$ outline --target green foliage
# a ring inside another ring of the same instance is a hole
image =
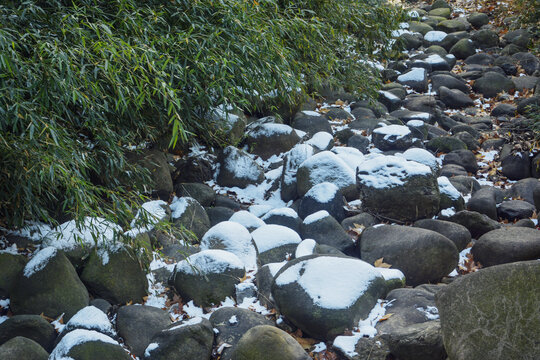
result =
[[[49,222],[66,216],[80,219],[88,215],[99,215],[126,224],[131,212],[130,201],[137,201],[148,174],[125,160],[127,146],[154,141],[166,134],[172,138],[171,145],[196,137],[206,142],[224,142],[212,118],[212,109],[232,104],[244,111],[253,112],[267,100],[276,105],[295,102],[300,95],[324,83],[338,84],[358,93],[372,94],[377,85],[374,70],[362,61],[376,50],[380,56],[384,56],[391,31],[401,19],[401,11],[378,0],[106,0],[27,0],[0,4],[0,150],[2,165],[0,172],[0,222],[19,227],[27,218]],[[130,185],[120,182],[119,174],[130,174]]]

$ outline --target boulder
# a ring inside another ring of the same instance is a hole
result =
[[[508,179],[513,180],[519,180],[531,177],[531,165],[530,167],[531,160],[528,152],[515,152],[504,157],[501,162],[502,168],[502,172]]]
[[[426,92],[428,88],[427,73],[426,69],[422,68],[412,68],[411,70],[403,74],[398,76],[397,80],[400,84],[409,86],[414,90],[418,92]]]
[[[304,218],[312,214],[321,210],[325,210],[337,220],[339,221],[343,220],[345,216],[343,195],[337,186],[328,182],[324,182],[314,186],[305,194],[301,200],[298,212],[300,217]]]
[[[189,197],[193,198],[199,202],[203,206],[207,207],[212,206],[216,198],[216,194],[214,190],[209,186],[205,184],[201,183],[185,183],[175,183],[175,192],[178,197]]]
[[[491,30],[487,29],[483,29],[478,31],[471,36],[471,40],[481,49],[486,49],[496,47],[499,45],[499,38],[497,33]]]
[[[436,137],[432,139],[426,144],[426,148],[432,151],[437,152],[443,152],[447,153],[456,150],[463,149],[467,149],[466,144],[461,140],[455,137],[449,136],[443,136],[439,137]]]
[[[458,41],[450,48],[449,53],[454,55],[457,59],[465,59],[472,55],[476,53],[475,47],[473,41],[465,38],[466,39],[461,39]],[[448,20],[451,21],[455,21],[453,20]],[[437,25],[440,26],[441,24]]]
[[[166,154],[165,152],[155,149],[146,149],[139,153],[131,152],[126,155],[128,161],[137,164],[148,171],[150,175],[152,184],[151,185],[151,189],[157,193],[160,198],[164,199],[168,199],[169,195],[173,192],[173,183]],[[123,182],[127,184],[131,184],[129,176],[124,175]]]
[[[386,286],[384,279],[376,268],[358,259],[323,255],[312,255],[303,257],[290,261],[277,273],[272,289],[272,294],[280,313],[304,332],[315,338],[330,340],[341,334],[347,329],[351,330],[355,327],[360,319],[366,317],[376,303],[378,298],[385,294]]]
[[[172,211],[171,217],[173,222],[173,227],[174,227],[180,230],[185,229],[192,232],[196,236],[197,240],[200,240],[210,227],[210,220],[205,210],[198,201],[190,197],[183,197],[179,198],[174,198],[173,202],[169,205]]]
[[[357,181],[362,207],[371,213],[387,218],[402,221],[412,221],[422,218],[435,216],[439,209],[439,191],[436,179],[432,172],[430,167],[395,156],[377,156],[366,161],[359,166],[357,172]]]
[[[0,345],[0,358],[4,360],[19,360],[23,359],[34,360],[45,360],[49,359],[49,354],[36,342],[30,339],[18,336],[11,339],[2,345]]]
[[[77,329],[66,334],[58,344],[50,355],[49,360],[74,359],[79,359],[84,360],[89,359],[112,360],[131,360],[130,355],[114,340],[108,336],[92,330]]]
[[[450,89],[444,86],[440,86],[438,90],[440,98],[445,105],[450,108],[455,109],[459,109],[474,106],[474,101],[467,95],[460,90],[456,89]]]
[[[217,178],[217,182],[220,186],[246,188],[248,185],[259,184],[264,180],[264,172],[261,166],[256,163],[248,154],[232,146],[227,146],[222,152],[219,157],[219,162],[220,166]]]
[[[540,291],[540,262],[536,260],[489,267],[459,278],[436,294],[436,302],[439,312],[444,343],[449,359],[463,360],[468,359],[534,359],[540,352],[540,344],[536,336],[523,336],[523,334],[538,334],[540,330],[540,317],[534,315],[540,307],[540,299],[537,295]]]
[[[453,164],[462,166],[467,172],[474,174],[478,171],[478,165],[476,160],[476,156],[471,152],[473,151],[460,149],[461,150],[454,150],[447,154],[446,155],[443,160],[443,165],[449,164]]]
[[[266,213],[261,219],[268,225],[272,224],[285,226],[299,233],[302,220],[294,209],[285,207],[283,208],[279,208],[273,209]]]
[[[507,227],[490,231],[481,236],[474,244],[471,250],[475,261],[480,263],[485,267],[506,263],[536,259],[540,257],[540,233],[535,229],[523,227]]]
[[[308,135],[312,135],[320,131],[324,131],[332,134],[332,129],[330,123],[327,118],[316,112],[312,111],[301,111],[295,115],[294,119],[292,122],[291,126],[296,129],[306,132]]]
[[[81,274],[81,279],[88,288],[91,293],[114,304],[124,304],[128,302],[141,303],[147,294],[148,282],[146,276],[136,255],[132,250],[121,247],[117,249],[113,249],[104,256],[100,256],[97,252],[93,252],[90,256]]]
[[[383,225],[379,227],[372,227],[367,229],[362,233],[360,241],[360,251],[361,259],[371,264],[382,257],[384,262],[390,264],[392,268],[401,270],[405,274],[407,284],[412,286],[435,281],[449,274],[457,266],[459,254],[455,244],[450,240],[439,233],[429,230],[418,228],[394,225],[394,226]]]
[[[318,152],[322,151],[329,150],[334,146],[334,139],[332,135],[330,133],[326,132],[317,132],[307,141],[304,143],[310,145]]]
[[[498,214],[502,219],[506,219],[512,221],[529,218],[532,216],[536,209],[534,205],[522,200],[512,200],[508,201],[503,201],[497,209]]]
[[[166,329],[159,332],[153,337],[144,354],[144,359],[161,360],[173,359],[182,360],[207,360],[211,358],[214,335],[211,323],[206,319],[199,317],[195,317],[188,320],[172,324]]]
[[[473,90],[483,95],[487,98],[491,98],[504,91],[507,92],[511,91],[515,87],[513,82],[505,76],[495,72],[486,72],[483,76],[476,80],[473,85]]]
[[[93,330],[101,333],[113,338],[117,337],[116,332],[106,313],[94,306],[90,305],[78,311],[65,325],[61,331],[57,340],[55,341],[57,342],[68,333],[77,329]]]
[[[246,210],[241,210],[234,213],[229,220],[231,222],[235,222],[245,227],[249,232],[253,231],[262,226],[265,225],[264,221],[259,218],[252,213]]]
[[[44,349],[48,351],[52,350],[57,335],[55,329],[49,322],[39,315],[14,315],[0,324],[0,345],[16,337],[22,337],[33,341],[40,345]]]
[[[438,92],[440,87],[445,87],[449,89],[457,89],[464,93],[468,93],[470,90],[464,81],[448,74],[438,74],[431,77],[431,81],[433,90]],[[442,94],[441,97],[442,99]]]
[[[212,227],[220,223],[220,222],[227,221],[231,218],[230,217],[234,215],[234,210],[231,209],[227,207],[221,206],[217,206],[210,208],[206,209],[207,214],[210,221],[210,226]]]
[[[447,221],[442,220],[430,219],[423,219],[415,222],[412,226],[434,231],[441,234],[451,240],[455,245],[458,251],[461,251],[467,247],[471,240],[471,235],[468,229],[463,226],[459,224]]]
[[[291,336],[284,331],[272,326],[266,325],[260,325],[252,328],[244,334],[237,344],[231,357],[232,360],[253,360],[251,359],[266,360],[282,359],[293,360],[309,360],[310,358],[299,343]]]
[[[256,230],[251,234],[257,249],[257,259],[259,264],[262,265],[270,263],[283,261],[287,259],[287,254],[292,254],[301,241],[300,235],[293,230],[287,227],[279,225],[264,225]]]
[[[498,222],[490,218],[486,215],[473,211],[464,210],[458,212],[450,217],[448,221],[454,222],[464,226],[470,231],[472,238],[477,239],[484,234],[492,230],[500,228],[501,226]]]
[[[321,210],[305,218],[301,226],[301,234],[303,239],[314,239],[318,244],[331,246],[348,255],[355,255],[356,253],[355,245],[351,237],[347,234],[338,221],[328,214],[328,212]]]
[[[440,209],[454,208],[456,211],[464,210],[464,200],[459,192],[452,184],[446,176],[442,176],[436,179],[439,187],[440,199]]]
[[[484,25],[488,24],[489,20],[488,15],[484,13],[477,12],[473,12],[475,13],[471,13],[467,18],[468,21],[474,28],[478,29]]]
[[[301,139],[293,128],[285,124],[269,123],[259,125],[249,132],[246,137],[246,143],[251,153],[259,156],[264,160],[266,160],[272,156],[287,152],[298,143]]]
[[[406,150],[412,146],[414,140],[414,136],[410,129],[406,126],[398,125],[387,125],[389,126],[384,126],[374,129],[372,135],[372,141],[375,146],[382,151],[395,150],[402,151]]]
[[[168,312],[155,307],[142,305],[143,306],[123,306],[119,308],[116,319],[117,323],[118,334],[123,338],[125,343],[131,351],[131,353],[139,357],[143,356],[147,347],[150,343],[153,336],[165,328],[170,324],[170,320]]]
[[[18,274],[14,285],[11,291],[11,300],[10,307],[14,314],[43,314],[49,317],[56,318],[64,313],[64,320],[68,320],[79,310],[89,304],[88,292],[79,278],[74,268],[62,251],[52,247],[46,247],[35,254],[26,265],[22,272]]]
[[[15,285],[15,281],[18,275],[18,274],[22,272],[27,262],[25,255],[13,254],[5,252],[0,254],[0,272],[3,276],[0,276],[0,293],[4,292],[5,293],[9,294],[11,288]]]
[[[295,200],[298,196],[297,187],[297,173],[298,169],[302,163],[313,155],[315,151],[312,146],[305,144],[299,144],[289,151],[284,159],[283,170],[280,180],[281,182],[281,198],[285,201]]]
[[[235,287],[245,275],[244,263],[238,257],[232,253],[224,250],[204,250],[190,256],[176,265],[172,281],[175,288],[185,301],[193,300],[196,305],[203,306],[209,306],[212,304],[218,304],[227,297],[234,297],[235,291]]]

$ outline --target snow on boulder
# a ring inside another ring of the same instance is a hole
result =
[[[222,152],[219,157],[219,168],[217,176],[217,182],[220,186],[244,188],[251,184],[260,184],[264,179],[264,169],[254,161],[247,153],[232,146],[227,146]]]
[[[332,152],[328,151],[324,151],[314,155],[303,162],[298,169],[297,176],[297,191],[299,196],[303,196],[315,185],[325,182],[332,183],[338,187],[347,199],[355,199],[357,192],[355,185],[355,173],[342,159]]]
[[[295,210],[287,207],[273,209],[264,215],[262,219],[267,225],[273,224],[285,226],[299,233],[302,221]]]
[[[256,230],[251,234],[258,251],[258,262],[262,265],[269,263],[286,260],[288,255],[293,254],[298,244],[302,241],[298,233],[287,227],[275,224],[262,226]]]
[[[379,155],[373,157],[366,161],[357,169],[357,181],[362,205],[367,211],[392,220],[403,221],[412,221],[422,218],[430,218],[437,214],[439,209],[439,191],[436,178],[433,174],[430,167],[419,163],[407,160],[401,157]]]
[[[340,158],[354,171],[356,171],[356,169],[365,159],[365,158],[362,152],[356,148],[352,147],[346,147],[340,146],[332,148],[332,152],[336,154]]]
[[[458,211],[464,210],[465,206],[465,202],[461,194],[452,184],[446,176],[442,176],[437,178],[440,196],[440,208],[443,209],[452,208],[452,207]]]
[[[312,187],[304,196],[301,200],[298,210],[300,217],[304,218],[321,210],[325,210],[330,214],[338,221],[342,221],[346,215],[343,206],[345,205],[342,193],[336,185],[328,182],[323,182]]]
[[[448,34],[442,31],[437,31],[433,30],[435,31],[428,31],[424,36],[424,42],[428,45],[426,46],[437,45],[441,45],[442,41],[445,39]]]
[[[78,311],[66,324],[62,329],[61,336],[62,336],[74,330],[78,329],[93,330],[111,337],[117,337],[116,332],[106,314],[95,306],[87,306]]]
[[[244,263],[233,253],[225,250],[209,249],[192,255],[177,264],[173,276],[173,283],[175,288],[185,301],[193,300],[196,305],[201,306],[210,306],[213,304],[218,304],[227,297],[234,298],[236,288],[235,287],[245,275],[245,270]]]
[[[250,212],[245,210],[241,210],[234,213],[229,220],[229,221],[238,223],[242,225],[248,229],[248,231],[252,231],[264,225],[265,225],[264,221],[259,218]]]
[[[410,161],[414,161],[421,164],[426,165],[430,167],[434,174],[438,174],[440,171],[440,167],[436,157],[432,153],[427,150],[419,148],[411,148],[400,154],[396,154],[396,156],[402,157]]]
[[[379,298],[385,295],[385,281],[379,271],[369,264],[361,260],[352,258],[322,255],[311,255],[291,261],[280,270],[275,277],[275,281],[272,287],[272,294],[280,313],[304,332],[317,339],[330,340],[341,334],[347,329],[352,329],[357,325],[359,320],[369,314]]]
[[[427,69],[417,67],[413,67],[410,71],[398,76],[397,82],[403,85],[406,85],[410,87],[414,90],[418,92],[425,92],[428,90],[427,73]]]
[[[170,206],[172,211],[171,217],[175,228],[181,230],[185,229],[191,231],[199,241],[210,227],[210,220],[206,211],[196,199],[189,197],[183,197],[179,198],[175,197],[174,198]]]
[[[322,244],[318,244],[314,239],[305,239],[300,243],[296,249],[295,254],[295,258],[316,254],[323,254],[330,255],[345,256],[344,253],[331,246],[326,245]]]
[[[50,355],[49,360],[61,360],[85,358],[92,359],[100,359],[105,353],[107,359],[129,360],[131,358],[127,352],[120,346],[118,342],[114,340],[110,337],[99,332],[91,330],[77,329],[66,334],[58,344]]]
[[[251,153],[258,155],[265,160],[271,157],[288,151],[293,147],[301,140],[293,128],[284,124],[270,123],[266,123],[258,126],[247,134],[246,141]]]
[[[297,173],[298,169],[303,162],[312,156],[315,152],[314,148],[310,145],[306,144],[298,144],[288,152],[284,159],[284,163],[281,178],[281,197],[283,201],[288,201],[296,199],[298,197],[297,188]]]
[[[166,202],[161,200],[155,200],[143,203],[130,224],[131,229],[123,234],[130,237],[135,237],[140,234],[149,232],[160,222],[169,220],[171,210]]]
[[[313,146],[313,148],[317,150],[318,151],[330,150],[334,145],[334,141],[333,137],[330,133],[326,132],[322,131],[324,132],[318,132],[311,137],[312,138],[307,141],[306,140],[306,144]]]
[[[379,149],[383,151],[396,150],[405,150],[409,148],[413,144],[414,138],[412,133],[409,127],[401,125],[387,125],[389,126],[384,126],[374,129],[372,136],[372,141],[375,146]]]
[[[256,268],[256,249],[249,231],[241,223],[230,221],[225,221],[217,224],[208,230],[201,240],[200,250],[219,249],[225,250],[234,254],[243,262],[245,267],[248,269]]]

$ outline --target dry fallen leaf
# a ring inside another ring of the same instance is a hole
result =
[[[380,318],[378,321],[379,322],[385,321],[389,319],[393,314],[394,313],[390,313],[388,314],[387,314]]]
[[[374,266],[376,267],[383,268],[389,268],[393,265],[388,264],[383,262],[384,258],[379,258],[374,262]]]

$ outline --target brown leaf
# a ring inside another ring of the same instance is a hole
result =
[[[388,264],[383,262],[384,258],[379,258],[374,262],[374,266],[376,267],[383,268],[391,268],[392,265]]]
[[[394,313],[388,313],[390,314],[386,314],[377,321],[380,322],[388,320],[393,314]]]

